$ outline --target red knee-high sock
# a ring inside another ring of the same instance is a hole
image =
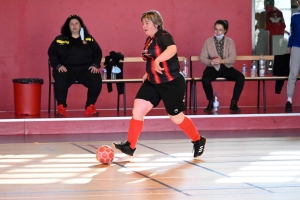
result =
[[[183,121],[179,126],[188,137],[193,141],[195,141],[200,140],[200,136],[201,137],[198,131],[197,131],[195,126],[191,119],[185,116]]]
[[[132,118],[130,121],[130,123],[128,133],[127,141],[130,142],[130,147],[133,149],[135,149],[136,145],[137,142],[140,134],[142,130],[143,124],[145,122],[138,120],[136,120]]]

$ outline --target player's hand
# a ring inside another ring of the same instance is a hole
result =
[[[287,51],[290,55],[291,51],[291,47],[288,47],[287,50]]]
[[[161,74],[164,74],[161,72],[165,69],[163,68],[161,68],[159,64],[160,62],[156,60],[154,62],[155,67],[155,71]]]
[[[98,69],[99,68],[94,67],[96,66],[92,66],[87,69],[90,70],[92,74],[93,72],[95,74],[96,73],[100,73]]]
[[[63,72],[61,73],[67,72],[67,71],[66,67],[62,65],[62,66],[58,68],[58,72],[60,73]]]
[[[221,57],[218,56],[218,57],[213,58],[211,62],[212,65],[217,65],[222,64],[222,60]]]

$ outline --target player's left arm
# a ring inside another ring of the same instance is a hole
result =
[[[161,74],[164,69],[160,65],[161,62],[164,62],[172,58],[177,52],[177,48],[175,43],[171,35],[169,34],[163,34],[161,38],[160,37],[158,44],[159,42],[160,47],[162,47],[162,49],[166,49],[158,56],[157,57],[154,62],[155,68],[156,71]]]
[[[163,62],[168,60],[174,56],[177,52],[177,47],[174,43],[174,45],[171,45],[166,48],[166,50],[161,53],[156,59],[158,62]]]

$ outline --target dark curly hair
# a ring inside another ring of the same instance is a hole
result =
[[[77,15],[70,15],[66,20],[61,29],[61,34],[65,36],[69,37],[71,36],[71,32],[70,29],[69,24],[72,19],[77,19],[79,22],[81,26],[84,30],[84,34],[85,36],[89,35],[89,32],[87,28],[83,22],[83,20]]]

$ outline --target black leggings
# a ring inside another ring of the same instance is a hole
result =
[[[235,81],[235,84],[233,92],[232,100],[237,101],[238,101],[244,86],[244,84],[245,78],[243,74],[234,68],[232,67],[228,68],[224,65],[222,63],[218,72],[214,67],[209,66],[204,70],[202,78],[202,84],[204,91],[205,91],[207,100],[212,101],[214,100],[213,90],[211,82],[215,80],[219,77],[223,77],[230,81]]]
[[[53,75],[55,82],[54,87],[55,97],[57,100],[58,105],[62,104],[66,106],[66,102],[68,90],[69,87],[76,81],[88,88],[86,106],[90,105],[91,104],[95,104],[100,93],[102,88],[102,80],[100,74],[100,73],[93,74],[88,68],[77,68],[74,67],[66,69],[69,71],[65,72],[61,72],[59,73],[57,69],[53,69]]]

